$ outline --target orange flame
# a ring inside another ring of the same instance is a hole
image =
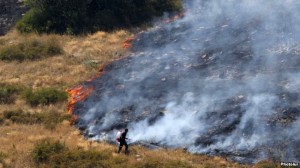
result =
[[[68,95],[69,93],[69,97],[68,110],[69,114],[73,114],[72,113],[74,109],[74,107],[76,103],[85,99],[91,94],[94,89],[92,86],[86,87],[82,86],[84,85],[79,85],[81,86],[78,86],[72,89],[67,90]]]
[[[80,85],[68,90],[67,88],[66,92],[68,93],[69,97],[67,108],[68,109],[68,113],[72,115],[71,121],[71,125],[75,123],[77,121],[78,117],[79,116],[74,115],[73,112],[74,108],[76,103],[85,100],[94,90],[95,89],[91,86],[88,86]],[[97,78],[98,78],[104,73],[104,69],[107,64],[103,64],[99,69],[99,73],[95,76],[85,81],[90,82],[91,82]]]
[[[123,48],[127,49],[132,47],[132,43],[131,45],[132,41],[136,38],[135,37],[131,37],[129,38],[123,42]]]
[[[75,88],[66,90],[69,95],[69,99],[67,109],[68,107],[68,113],[72,115],[71,121],[71,125],[75,123],[78,118],[76,115],[72,114],[76,103],[85,99],[91,94],[94,89],[92,86],[86,87],[85,87],[82,85],[76,87]]]

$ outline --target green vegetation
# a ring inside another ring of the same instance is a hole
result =
[[[5,163],[4,160],[7,157],[7,155],[1,151],[0,151],[0,165],[2,165],[2,167],[6,168],[5,167],[8,167]],[[0,167],[1,167],[1,166]]]
[[[68,149],[65,145],[57,141],[56,142],[49,140],[51,139],[45,139],[47,140],[43,140],[35,145],[32,155],[34,160],[37,164],[41,164],[45,163],[51,167],[108,167],[107,163],[106,161],[112,156],[107,152],[87,151],[79,150],[81,149],[76,150],[72,150]]]
[[[26,90],[24,95],[26,102],[32,106],[43,105],[47,105],[54,104],[54,103],[66,101],[68,97],[67,93],[65,91],[61,91],[51,88],[42,88],[35,91],[34,91],[30,89]]]
[[[14,103],[15,99],[16,99],[17,95],[22,89],[22,87],[18,85],[12,85],[8,84],[0,83],[0,104],[10,104]]]
[[[86,68],[93,69],[98,69],[99,67],[99,63],[96,62],[92,60],[86,60],[88,61],[84,61],[83,63]]]
[[[14,111],[6,111],[1,115],[0,116],[0,123],[2,119],[2,123],[4,119],[7,119],[15,123],[22,124],[30,124],[28,125],[37,124],[42,124],[48,129],[53,129],[57,126],[56,125],[60,123],[64,120],[68,120],[70,119],[70,115],[66,114],[62,114],[57,112],[53,112],[35,113],[31,113],[25,112],[21,110],[18,110]]]
[[[25,40],[24,41],[17,44],[9,45],[0,48],[0,60],[7,61],[14,61],[35,60],[40,59],[42,58],[54,56],[63,53],[63,49],[55,38],[50,38],[48,39],[43,41],[35,39],[31,39]]]
[[[67,149],[66,148],[64,144],[62,144],[58,141],[54,142],[49,139],[45,139],[36,144],[33,150],[32,154],[33,158],[36,163],[43,163],[48,162],[51,156],[56,154],[59,153],[60,153]]]
[[[15,101],[17,97],[23,97],[28,104],[32,106],[43,105],[47,105],[54,104],[60,102],[66,101],[68,97],[67,93],[64,91],[57,90],[52,88],[41,88],[35,91],[34,92],[31,88],[27,88],[21,85],[12,84],[0,83],[0,104],[13,104]],[[19,96],[22,95],[24,96]]]
[[[172,12],[181,10],[181,0],[128,0],[130,1],[118,0],[111,1],[103,0],[92,0],[88,1],[76,0],[66,0],[62,1],[48,0],[26,0],[26,4],[31,8],[17,24],[17,29],[21,32],[55,33],[64,34],[62,33],[74,34],[89,33],[101,30],[109,31],[117,29],[140,25],[147,22],[154,17],[163,15],[164,12]]]
[[[1,164],[6,156],[1,150],[0,152],[0,162]]]

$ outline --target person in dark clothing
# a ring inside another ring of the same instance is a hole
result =
[[[123,145],[125,145],[125,154],[128,154],[128,145],[126,141],[126,139],[129,139],[127,138],[126,137],[128,130],[126,127],[125,131],[121,134],[119,141],[120,142],[119,147],[118,153],[120,153],[122,149]]]

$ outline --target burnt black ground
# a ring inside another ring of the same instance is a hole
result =
[[[276,28],[266,28],[267,21],[250,12],[238,19],[226,14],[226,9],[225,14],[214,18],[213,24],[207,24],[209,18],[190,18],[192,14],[188,13],[185,18],[166,24],[160,24],[148,31],[139,34],[133,42],[130,55],[126,58],[111,63],[104,68],[105,74],[91,82],[85,82],[85,86],[92,86],[96,89],[87,99],[75,105],[74,114],[79,117],[76,125],[86,137],[98,140],[105,139],[113,142],[116,130],[128,127],[134,142],[142,141],[154,143],[164,147],[182,147],[192,152],[226,156],[236,161],[250,163],[265,159],[284,161],[299,161],[300,155],[300,121],[300,95],[299,91],[300,79],[299,70],[300,54],[298,37],[289,35],[296,32],[287,25],[294,24],[294,20],[285,20]],[[289,15],[291,11],[282,10],[283,14]]]

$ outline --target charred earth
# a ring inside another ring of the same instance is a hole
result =
[[[128,126],[132,143],[141,141],[155,144],[166,147],[182,147],[191,152],[226,156],[234,160],[245,163],[252,163],[265,159],[270,159],[284,161],[300,161],[300,103],[300,35],[300,19],[300,2],[293,0],[287,1],[239,0],[221,1],[192,0],[185,3],[185,16],[171,23],[159,24],[145,32],[138,34],[132,43],[131,52],[126,58],[114,62],[104,67],[102,75],[83,84],[83,88],[94,88],[85,99],[75,103],[72,112],[77,118],[75,124],[83,133],[87,137],[96,140],[104,140],[113,141],[117,130]]]

